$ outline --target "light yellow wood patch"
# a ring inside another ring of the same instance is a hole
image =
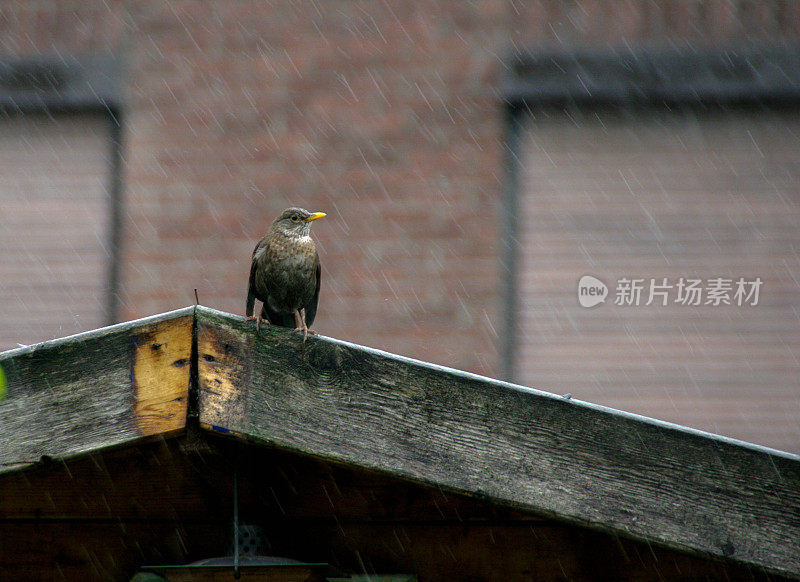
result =
[[[202,425],[221,432],[228,432],[233,420],[240,420],[245,413],[245,398],[242,391],[247,384],[248,373],[246,355],[251,353],[252,347],[247,336],[238,334],[230,330],[217,329],[203,325],[198,325],[198,380],[200,396],[200,420]]]
[[[158,324],[137,334],[133,370],[133,382],[136,396],[135,413],[139,430],[144,436],[168,433],[183,429],[186,423],[191,363],[192,317],[186,317]]]

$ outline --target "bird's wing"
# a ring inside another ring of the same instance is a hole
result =
[[[249,278],[247,298],[246,309],[246,316],[249,317],[253,316],[255,297],[255,277],[257,266],[256,254],[259,249],[266,244],[264,239],[261,239],[257,244],[252,253],[251,266]]]
[[[304,306],[305,312],[306,325],[309,327],[313,324],[317,310],[321,280],[321,267],[319,257],[315,250],[315,271],[316,283],[314,295],[311,301]]]

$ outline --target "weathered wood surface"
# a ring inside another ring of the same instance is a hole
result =
[[[800,576],[800,520],[800,457],[452,370],[321,337],[302,338],[288,330],[266,327],[257,338],[253,326],[240,318],[198,306],[197,315],[199,414],[201,425],[219,432],[229,432],[267,443],[483,497],[519,508],[679,549],[755,565],[784,575]]]
[[[39,461],[42,457],[62,458],[128,442],[142,437],[173,432],[185,427],[190,374],[193,314],[193,307],[5,352],[0,355],[0,363],[7,382],[5,395],[0,402],[0,472]]]
[[[230,477],[226,475],[215,481],[216,488],[209,485],[206,465],[184,437],[139,440],[135,445],[105,449],[51,463],[40,463],[22,470],[0,473],[0,577],[3,581],[22,580],[128,581],[142,564],[179,563],[225,554],[231,525]]]
[[[227,439],[189,425],[183,434],[170,439],[157,439],[0,474],[0,577],[3,581],[59,578],[86,581],[128,580],[143,565],[182,564],[229,554],[234,474],[238,474],[239,514],[242,523],[262,525],[270,554],[310,562],[328,562],[348,572],[371,573],[409,572],[428,582],[546,580],[708,580],[780,582],[781,578],[730,562],[708,559],[519,511],[480,499],[414,483],[393,476],[234,439]]]

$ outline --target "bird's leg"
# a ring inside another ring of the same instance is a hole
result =
[[[305,321],[305,308],[301,308],[294,311],[294,316],[297,328],[294,330],[303,332],[303,341],[305,342],[307,337],[308,331]]]
[[[302,331],[304,335],[304,342],[308,334],[312,335],[316,335],[318,333],[308,328],[306,322],[306,313],[305,308],[301,308],[296,310],[294,314],[297,327],[294,331]]]

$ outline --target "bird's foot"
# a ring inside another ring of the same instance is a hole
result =
[[[301,327],[299,327],[295,328],[294,332],[302,332],[303,336],[303,342],[305,342],[309,333],[314,334],[316,333],[312,331],[311,331],[305,326]]]
[[[305,319],[305,308],[301,308],[294,311],[294,316],[296,325],[295,332],[303,332],[303,342],[305,342],[307,338],[309,331]]]
[[[258,333],[260,330],[260,325],[262,321],[266,321],[266,324],[269,325],[269,321],[264,319],[260,315],[258,316],[248,316],[246,317],[246,321],[256,321],[256,332]]]

